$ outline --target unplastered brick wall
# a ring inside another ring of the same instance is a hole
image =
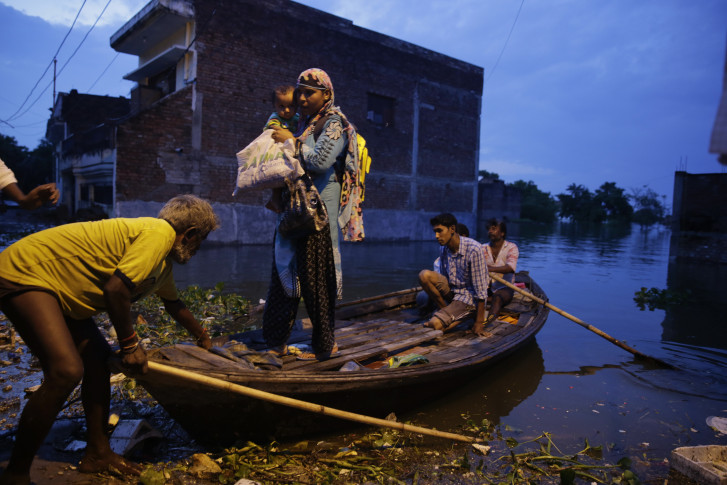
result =
[[[197,68],[195,92],[189,87],[160,101],[121,127],[118,145],[133,141],[135,146],[119,148],[119,197],[148,197],[162,202],[173,190],[173,184],[162,172],[162,167],[173,167],[173,151],[181,146],[189,171],[186,189],[220,203],[264,204],[265,195],[254,191],[231,199],[236,167],[235,153],[259,135],[272,110],[271,91],[278,84],[295,84],[297,75],[306,68],[319,67],[329,72],[335,88],[336,102],[366,139],[373,161],[363,208],[388,210],[473,212],[475,205],[483,70],[478,67],[354,25],[350,21],[286,0],[195,0],[195,16]],[[393,123],[386,127],[367,120],[369,94],[392,98],[394,105]],[[199,120],[200,152],[191,152],[193,118]],[[192,95],[198,112],[192,116]],[[437,187],[445,189],[432,200]],[[143,175],[145,181],[139,184],[136,178]]]

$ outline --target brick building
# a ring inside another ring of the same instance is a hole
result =
[[[153,215],[164,201],[178,193],[193,193],[212,201],[224,224],[210,239],[221,242],[264,243],[272,240],[275,216],[263,208],[268,192],[247,192],[231,197],[237,168],[234,154],[256,137],[272,111],[271,92],[275,85],[294,82],[298,74],[309,66],[326,69],[334,83],[337,103],[365,137],[373,159],[363,208],[367,239],[430,239],[429,217],[436,213],[449,210],[473,228],[476,224],[478,155],[483,69],[412,44],[353,25],[351,21],[286,0],[153,0],[111,37],[111,46],[117,51],[139,56],[139,68],[124,77],[138,83],[131,96],[132,115],[117,127],[115,216]]]
[[[522,194],[518,189],[506,186],[504,181],[493,177],[483,177],[478,184],[478,198],[479,202],[478,221],[478,228],[482,231],[486,231],[486,224],[489,219],[494,218],[505,220],[516,220],[520,218],[522,199]],[[482,240],[486,238],[486,234],[483,234]]]
[[[84,94],[72,90],[68,93],[59,93],[55,99],[52,113],[47,124],[46,137],[55,147],[54,151],[56,180],[61,188],[61,199],[58,205],[76,215],[79,211],[97,209],[102,213],[112,212],[114,199],[113,174],[116,161],[115,140],[115,126],[130,113],[129,99],[124,97],[115,97]]]

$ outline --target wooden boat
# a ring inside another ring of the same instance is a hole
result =
[[[487,367],[530,342],[546,321],[549,309],[516,292],[512,303],[505,308],[500,319],[487,328],[493,336],[479,337],[467,331],[473,323],[471,318],[444,332],[422,326],[425,319],[415,305],[418,287],[389,294],[341,304],[336,311],[336,338],[341,354],[325,361],[301,361],[292,355],[282,358],[282,368],[269,369],[253,368],[212,352],[187,344],[179,344],[149,351],[149,360],[233,383],[330,407],[382,418],[393,412],[399,413],[437,398],[467,382]],[[284,439],[306,434],[342,428],[344,421],[220,390],[150,370],[149,374],[137,379],[148,391],[192,437],[203,443],[228,444],[241,439]],[[264,350],[261,334],[259,330],[234,336],[251,349]],[[515,278],[538,298],[547,299],[542,289],[525,273],[518,273]],[[294,345],[310,342],[310,328],[293,331],[288,344]],[[390,363],[415,354],[423,363],[396,367]],[[214,344],[220,346],[226,343],[216,338]]]

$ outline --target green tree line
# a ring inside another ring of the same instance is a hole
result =
[[[573,183],[567,187],[565,192],[558,194],[554,197],[548,192],[541,191],[533,181],[518,180],[512,183],[507,183],[506,187],[516,189],[521,195],[521,209],[520,218],[537,222],[552,222],[560,218],[578,222],[601,223],[605,222],[626,223],[634,222],[646,227],[658,223],[664,223],[667,212],[664,200],[666,196],[661,196],[646,185],[641,188],[631,189],[629,194],[624,189],[617,186],[615,182],[604,182],[594,193],[584,186]],[[499,180],[498,174],[481,170],[480,176]]]

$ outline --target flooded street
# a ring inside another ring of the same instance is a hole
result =
[[[727,290],[727,269],[722,265],[669,262],[670,232],[662,227],[643,231],[638,227],[581,230],[567,223],[552,227],[510,225],[508,238],[520,246],[518,269],[527,271],[547,292],[550,303],[637,349],[673,365],[677,370],[663,369],[643,361],[592,332],[553,312],[533,345],[494,366],[457,393],[431,403],[424,403],[407,418],[443,430],[463,424],[465,416],[476,421],[485,418],[500,425],[520,443],[538,437],[545,431],[551,433],[553,441],[565,453],[580,451],[586,439],[593,446],[603,445],[604,456],[615,461],[627,455],[655,474],[666,476],[670,451],[679,446],[727,444],[727,437],[706,425],[708,416],[727,416],[727,330],[722,296]],[[436,255],[436,242],[343,244],[344,300],[350,300],[414,286],[419,269],[430,266]],[[265,246],[204,248],[186,267],[175,270],[178,284],[212,285],[223,280],[226,290],[238,292],[256,301],[265,298],[270,271],[271,247]],[[633,297],[642,287],[674,290],[692,295],[687,301],[664,310],[640,310]]]
[[[587,322],[644,353],[672,364],[676,369],[666,369],[635,359],[633,355],[553,311],[534,343],[493,366],[455,393],[444,395],[435,402],[420,403],[415,410],[398,418],[443,430],[455,430],[469,421],[481,423],[483,419],[499,426],[503,436],[522,443],[539,437],[546,431],[562,453],[577,453],[587,444],[603,447],[603,457],[613,463],[627,456],[642,480],[667,477],[669,452],[679,446],[727,444],[727,437],[706,425],[708,416],[727,416],[727,332],[723,296],[727,290],[727,267],[707,264],[669,262],[670,232],[661,227],[643,231],[637,226],[619,229],[604,227],[589,231],[565,224],[550,227],[509,225],[508,238],[520,245],[519,271],[528,271],[548,295],[551,304]],[[415,286],[418,270],[431,266],[437,251],[436,241],[427,242],[343,244],[344,297],[347,301]],[[222,281],[225,291],[239,293],[255,303],[266,297],[272,254],[271,246],[203,247],[188,265],[174,269],[179,288],[191,285],[211,287]],[[640,310],[633,297],[642,288],[670,289],[675,294],[690,295],[686,300],[665,309]],[[328,440],[344,442],[347,438],[342,431],[328,435]],[[30,383],[23,381],[12,384],[18,390]],[[8,362],[15,357],[6,353],[0,359]],[[5,393],[5,405],[18,406],[18,402],[11,403]],[[20,368],[28,368],[25,359]]]

